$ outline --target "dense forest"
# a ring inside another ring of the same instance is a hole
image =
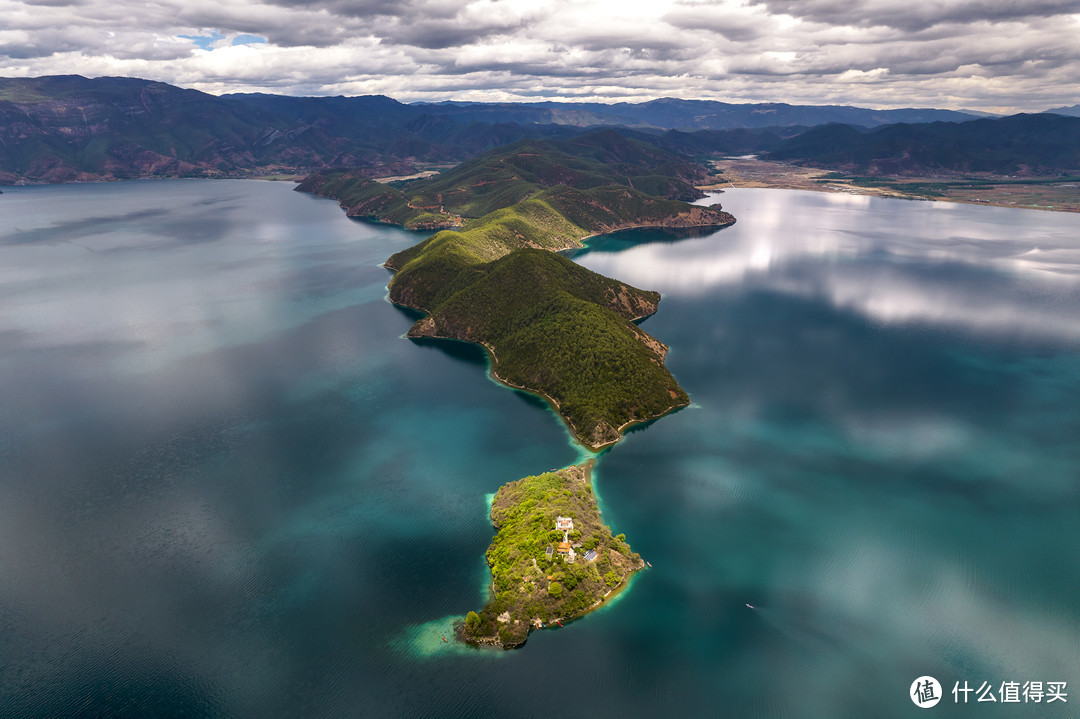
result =
[[[397,272],[390,282],[390,299],[428,314],[410,330],[409,336],[457,339],[482,344],[492,353],[493,374],[507,384],[541,394],[551,401],[581,441],[594,449],[617,441],[628,424],[653,418],[689,402],[688,397],[662,363],[668,349],[634,323],[656,311],[659,296],[584,269],[554,251],[580,247],[585,237],[627,227],[680,227],[723,226],[735,221],[718,207],[703,207],[644,193],[631,185],[642,184],[673,195],[698,195],[690,181],[708,174],[658,147],[602,131],[566,143],[519,143],[487,154],[434,180],[419,180],[381,191],[399,198],[375,219],[385,221],[401,220],[409,210],[425,209],[431,195],[442,196],[444,216],[462,224],[459,230],[444,230],[388,259],[385,266]],[[370,182],[361,178],[322,176],[300,187],[346,199],[375,196]],[[465,216],[487,211],[473,220]]]
[[[633,552],[622,534],[613,536],[611,528],[603,524],[590,480],[591,462],[583,466],[573,466],[507,483],[496,492],[490,516],[498,531],[485,555],[492,572],[491,598],[480,612],[470,612],[461,626],[461,635],[466,642],[495,644],[507,648],[523,644],[531,630],[558,620],[566,621],[585,612],[602,602],[645,563]],[[578,545],[574,561],[554,549],[566,536],[572,544]],[[560,516],[572,518],[573,528],[566,533],[555,530],[555,519]]]

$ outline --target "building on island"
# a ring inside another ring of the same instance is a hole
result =
[[[598,556],[595,550],[591,549],[585,552],[584,557],[585,561],[589,562],[593,562]]]
[[[551,559],[554,552],[553,546],[550,543],[545,550],[545,555],[548,560]]]
[[[574,563],[576,554],[573,547],[571,546],[568,534],[573,530],[573,520],[569,517],[557,516],[555,524],[556,530],[564,532],[564,538],[558,545],[558,553],[567,555],[567,562]]]

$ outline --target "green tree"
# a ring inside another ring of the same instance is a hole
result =
[[[475,635],[481,621],[479,615],[474,611],[469,611],[466,617],[465,623],[466,629],[469,633]]]

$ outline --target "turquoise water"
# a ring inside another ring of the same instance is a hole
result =
[[[664,295],[660,311],[642,326],[672,347],[668,363],[694,405],[639,429],[601,456],[594,473],[607,521],[653,564],[613,606],[557,631],[535,633],[521,652],[485,652],[442,643],[449,621],[484,601],[484,550],[492,535],[483,499],[505,481],[574,462],[582,454],[544,404],[489,381],[483,354],[467,345],[404,341],[411,317],[386,303],[384,258],[423,236],[348,220],[333,203],[292,192],[286,184],[236,181],[172,181],[10,189],[0,196],[0,712],[14,716],[542,716],[557,705],[565,715],[916,716],[906,692],[916,676],[934,675],[946,689],[939,715],[1072,716],[1072,705],[952,705],[953,682],[1064,681],[1080,692],[1080,538],[1080,216],[771,190],[733,190],[718,197],[740,222],[713,234],[625,233],[595,240],[576,261]]]

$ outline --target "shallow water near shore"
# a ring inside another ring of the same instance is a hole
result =
[[[292,192],[287,184],[251,181],[166,181],[10,189],[0,202],[0,716],[541,716],[557,701],[567,715],[888,717],[920,715],[906,694],[913,679],[929,673],[945,687],[944,716],[1068,716],[1072,704],[953,705],[953,682],[1062,681],[1080,692],[1080,571],[1080,441],[1080,216],[789,191],[736,190],[717,197],[739,222],[721,231],[680,237],[640,231],[593,239],[575,262],[664,295],[659,312],[641,325],[672,348],[667,363],[694,404],[628,433],[624,442],[600,454],[593,475],[606,521],[652,564],[612,606],[556,631],[534,632],[523,650],[503,653],[446,646],[440,639],[451,619],[484,604],[483,555],[492,535],[484,499],[507,481],[579,461],[583,454],[545,404],[492,382],[481,349],[401,340],[412,319],[386,302],[384,259],[423,236],[347,219],[334,203]]]

